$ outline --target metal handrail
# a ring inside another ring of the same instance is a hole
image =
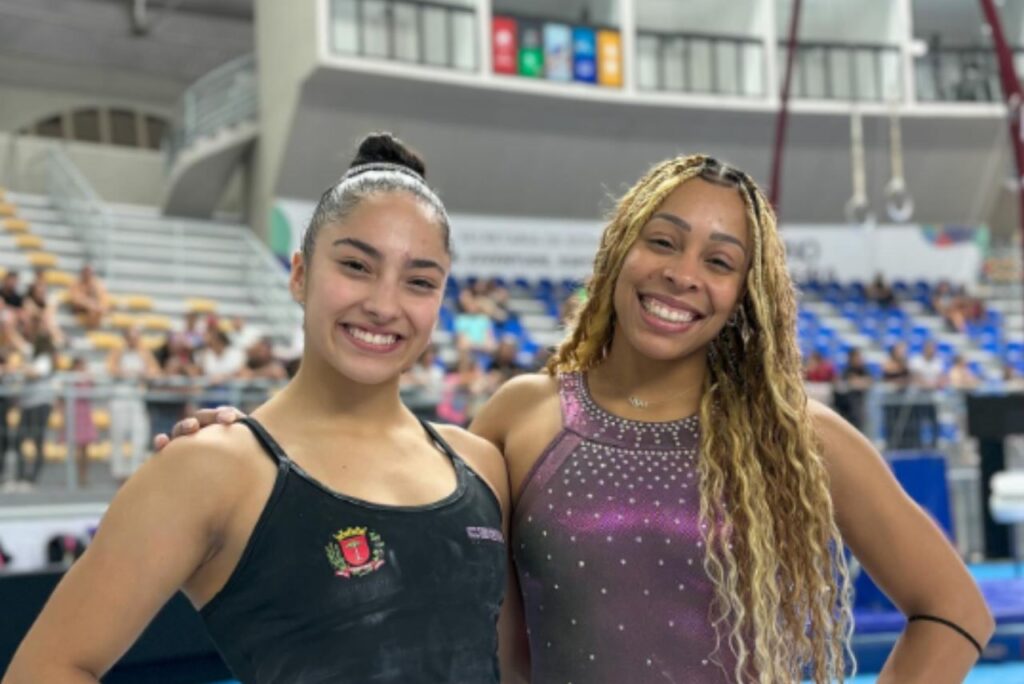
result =
[[[330,7],[330,22],[343,21],[342,17],[346,9],[354,16],[355,44],[340,44],[335,31],[331,32],[331,49],[335,54],[382,58],[392,61],[406,62],[451,69],[474,71],[480,66],[480,51],[476,31],[472,32],[473,63],[469,65],[459,65],[456,60],[454,35],[455,31],[455,18],[459,16],[475,19],[477,13],[474,8],[429,0],[374,0],[383,7],[386,41],[385,50],[380,55],[369,48],[366,33],[370,23],[367,18],[366,0],[332,0]],[[396,8],[411,10],[415,18],[415,55],[401,55],[396,20]],[[443,15],[445,28],[442,36],[427,34],[425,17],[428,11],[439,12]],[[444,45],[444,61],[428,59],[427,44],[430,37]]]
[[[755,64],[760,65],[763,61],[763,44],[760,39],[735,35],[725,35],[645,29],[639,29],[637,33],[638,65],[640,60],[639,50],[644,43],[653,42],[656,62],[656,79],[649,89],[663,91],[702,92],[695,84],[694,61],[690,56],[695,45],[706,45],[710,56],[705,75],[710,86],[707,91],[714,94],[725,94],[747,96],[762,96],[764,89],[762,69],[757,89],[746,89],[746,65],[743,52],[751,48],[756,48],[760,54]],[[682,68],[682,82],[680,88],[671,88],[667,72],[670,61],[666,54],[672,44],[682,48],[682,62],[677,64]],[[719,66],[719,46],[731,46],[734,56],[734,69],[735,89],[725,87],[725,70]],[[643,89],[646,84],[640,84]]]
[[[827,99],[842,99],[856,101],[890,101],[903,98],[902,70],[898,68],[901,49],[897,45],[879,43],[803,41],[796,44],[797,59],[794,96],[801,98],[818,97],[811,93],[807,81],[808,71],[804,57],[815,52],[821,52],[822,73],[824,77],[822,98]],[[871,60],[873,88],[870,92],[860,82],[855,58],[860,55],[868,55]],[[883,58],[887,56],[892,60],[892,66],[896,68],[897,88],[900,92],[894,97],[885,93]],[[840,54],[848,59],[846,75],[836,70],[836,59]],[[845,94],[838,91],[836,84],[843,80],[849,84],[849,92]],[[788,49],[788,43],[779,42],[780,63]]]
[[[922,101],[997,102],[1002,98],[995,53],[989,48],[958,46],[931,46],[927,53],[914,59],[917,79],[917,98]],[[1018,47],[1012,51],[1019,70],[1024,63],[1024,48]],[[968,68],[974,68],[978,72],[969,78]]]
[[[64,223],[76,232],[84,245],[88,260],[102,277],[109,278],[112,274],[111,240],[113,223],[106,208],[89,183],[56,143],[47,150],[45,161],[47,191],[51,202],[57,209]]]
[[[168,166],[172,166],[180,152],[194,143],[198,139],[214,135],[225,128],[258,119],[259,109],[255,55],[249,54],[230,61],[214,69],[197,80],[183,94],[178,106],[178,127],[168,136],[167,143]]]

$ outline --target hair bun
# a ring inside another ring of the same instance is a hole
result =
[[[349,170],[352,171],[363,165],[377,163],[389,163],[404,166],[425,179],[426,170],[424,161],[418,153],[405,145],[402,141],[390,133],[386,132],[368,134],[362,141],[355,156],[349,166]]]

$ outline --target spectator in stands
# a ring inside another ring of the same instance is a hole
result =
[[[943,386],[946,379],[944,362],[937,354],[937,349],[934,341],[928,340],[922,349],[922,353],[911,358],[909,365],[913,385],[926,389],[937,389]]]
[[[284,365],[274,357],[272,340],[268,337],[263,337],[247,348],[245,365],[239,370],[238,377],[242,379],[282,381],[286,380],[288,376]]]
[[[19,275],[17,271],[12,270],[6,272],[0,282],[0,297],[9,309],[19,312],[23,305],[23,296],[20,291],[19,286]]]
[[[873,382],[873,377],[869,368],[864,360],[862,351],[858,348],[852,348],[848,353],[847,362],[841,376],[841,382],[834,394],[836,409],[839,413],[862,432],[866,430],[866,396]]]
[[[167,432],[188,410],[195,410],[191,403],[191,397],[197,390],[189,380],[199,375],[200,371],[193,358],[193,352],[183,332],[173,332],[166,337],[163,345],[153,354],[160,368],[159,392],[151,393],[147,400],[147,410],[150,420],[151,430],[156,433]]]
[[[160,376],[160,368],[154,356],[142,343],[138,328],[129,328],[123,332],[124,346],[111,350],[107,360],[107,371],[114,380],[110,404],[111,421],[110,430],[111,454],[111,471],[114,478],[121,484],[136,471],[145,459],[149,437],[149,418],[144,398],[148,381]],[[124,446],[129,443],[129,454],[124,454]]]
[[[980,320],[984,315],[984,306],[980,299],[970,296],[963,286],[955,287],[944,281],[937,285],[930,301],[931,308],[935,314],[942,316],[949,330],[961,333],[967,332],[967,323]]]
[[[231,319],[229,324],[230,330],[230,337],[233,345],[242,350],[248,353],[251,348],[267,336],[265,331],[258,326],[251,323],[241,316],[236,316]]]
[[[519,361],[519,346],[518,339],[513,335],[505,335],[501,340],[496,350],[487,373],[489,389],[492,393],[508,380],[526,371]]]
[[[88,486],[88,448],[98,440],[98,433],[93,417],[93,400],[91,395],[94,385],[88,371],[86,360],[78,355],[72,362],[70,370],[74,375],[73,382],[75,397],[71,412],[65,411],[65,415],[70,414],[70,420],[74,420],[74,444],[68,445],[69,459],[74,452],[77,470],[78,487]]]
[[[201,319],[199,312],[190,311],[185,314],[184,323],[184,328],[182,333],[186,342],[193,351],[201,349],[204,345],[206,329],[205,319]]]
[[[875,278],[866,290],[866,296],[868,300],[873,302],[883,309],[887,309],[896,306],[896,299],[894,291],[886,282],[883,274],[878,273]]]
[[[437,360],[435,344],[429,344],[417,360],[415,364],[402,375],[400,386],[403,391],[411,393],[424,403],[432,402],[436,405],[441,401],[445,386],[445,371],[442,365]]]
[[[245,354],[240,348],[231,345],[231,340],[225,332],[215,325],[207,328],[205,337],[206,345],[198,354],[199,369],[211,385],[219,385],[237,376],[245,365]]]
[[[443,420],[461,426],[467,425],[490,395],[487,379],[476,356],[468,349],[464,348],[460,350],[458,360],[454,371],[445,377],[445,388],[437,410],[438,417]]]
[[[479,302],[475,296],[460,298],[459,305],[460,311],[455,318],[454,327],[457,339],[457,345],[464,345],[474,352],[489,354],[494,352],[495,346],[494,329],[492,319],[483,310]]]
[[[907,348],[905,342],[898,342],[890,347],[889,354],[882,367],[882,379],[886,382],[902,388],[909,386],[911,379],[911,374],[907,358]]]
[[[155,355],[161,370],[161,374],[165,377],[193,377],[201,373],[194,360],[192,348],[184,331],[168,334],[164,344],[157,351]]]
[[[84,327],[90,330],[100,328],[103,318],[111,308],[110,299],[105,286],[101,279],[96,275],[92,266],[87,264],[80,269],[79,277],[68,289],[68,296],[67,301],[72,312],[80,316]]]
[[[1013,364],[1008,362],[1003,364],[1001,377],[1004,389],[1010,391],[1016,391],[1024,389],[1024,375],[1017,370]]]
[[[44,443],[49,419],[56,397],[53,379],[57,364],[57,353],[51,337],[42,330],[35,337],[32,344],[32,358],[25,368],[26,383],[19,401],[21,416],[14,444],[17,460],[17,469],[15,490],[30,491],[38,479],[44,461],[45,447]],[[26,440],[33,444],[35,453],[31,466],[27,465],[23,447]]]
[[[23,309],[28,320],[33,322],[28,325],[39,325],[52,337],[56,346],[61,349],[65,343],[65,339],[57,318],[57,300],[49,294],[48,286],[45,280],[36,279],[29,287],[24,298]]]
[[[831,383],[835,381],[837,376],[836,370],[834,364],[819,351],[812,351],[805,366],[804,375],[806,381],[814,383]]]
[[[976,388],[980,383],[980,378],[971,370],[962,354],[955,354],[952,364],[948,372],[948,383],[951,388],[962,390],[967,390]]]
[[[4,300],[0,298],[0,478],[3,477],[6,467],[8,449],[14,445],[14,432],[8,425],[7,418],[10,411],[17,403],[14,381],[22,367],[26,354],[31,352],[30,346],[18,331],[15,311],[6,305]]]

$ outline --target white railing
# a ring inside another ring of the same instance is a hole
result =
[[[167,142],[168,163],[171,167],[180,152],[191,145],[198,139],[211,136],[228,127],[257,120],[259,109],[255,56],[250,54],[237,58],[218,67],[200,78],[187,89],[180,100],[178,113],[179,125],[170,135]]]
[[[75,231],[85,248],[88,261],[102,277],[110,277],[113,263],[111,252],[113,225],[109,214],[99,197],[81,173],[55,143],[47,152],[45,160],[47,191],[51,201],[61,215],[63,222]]]

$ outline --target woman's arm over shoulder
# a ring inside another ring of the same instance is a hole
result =
[[[836,519],[845,540],[862,566],[905,615],[932,615],[958,624],[983,645],[994,631],[994,621],[972,577],[948,540],[928,515],[904,492],[879,453],[861,433],[824,405],[811,400],[809,408],[828,472]],[[979,655],[969,641],[949,628],[933,622],[914,622],[906,629],[878,682],[961,682]]]
[[[247,486],[256,461],[243,453],[247,429],[241,426],[211,430],[172,443],[163,457],[149,460],[123,487],[111,503],[93,542],[60,582],[15,655],[2,683],[71,682],[97,681],[122,656],[163,605],[217,549],[232,507]]]

